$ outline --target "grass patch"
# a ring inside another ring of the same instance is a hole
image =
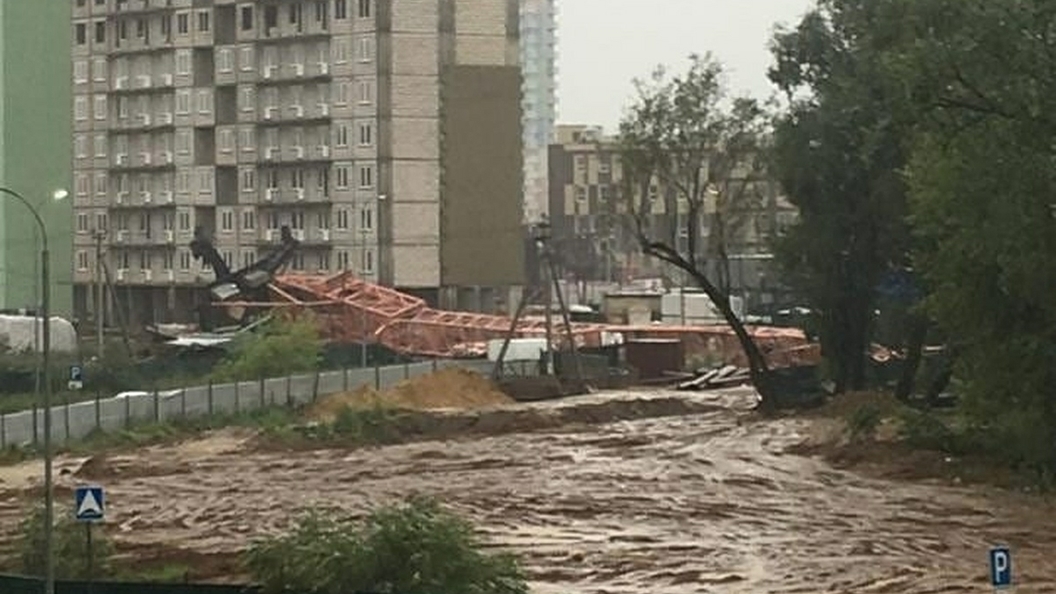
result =
[[[260,445],[272,448],[317,447],[321,445],[348,447],[394,443],[400,439],[398,419],[401,411],[381,404],[375,404],[368,407],[346,407],[329,423],[305,422],[302,408],[275,406],[238,413],[180,419],[159,423],[139,423],[117,431],[95,430],[83,439],[64,446],[55,445],[55,454],[89,455],[114,450],[123,450],[170,443],[194,437],[210,431],[226,428],[245,428],[260,432]],[[0,465],[11,465],[43,456],[42,448],[31,446],[12,446],[0,451]]]
[[[118,567],[114,573],[113,579],[123,582],[144,583],[184,583],[188,581],[187,577],[193,573],[193,569],[190,565],[183,563],[168,563],[158,566],[135,569]]]

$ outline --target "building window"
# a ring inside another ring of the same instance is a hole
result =
[[[301,211],[296,211],[291,214],[291,228],[300,230],[304,229],[304,213]]]
[[[243,6],[241,9],[241,30],[246,31],[250,31],[253,27],[253,6]]]
[[[106,158],[108,151],[107,135],[104,133],[94,135],[94,154],[96,158]]]
[[[369,37],[364,37],[359,39],[357,46],[357,58],[360,63],[370,63],[373,59],[373,39]]]
[[[89,229],[89,217],[87,213],[78,213],[77,218],[77,231],[80,233],[87,233]]]
[[[349,168],[346,166],[339,166],[336,170],[336,175],[335,186],[339,189],[347,189],[349,186]]]
[[[582,202],[587,200],[587,192],[585,187],[581,186],[575,186],[575,196],[576,200]]]
[[[188,130],[179,130],[176,134],[175,143],[176,152],[180,154],[189,154],[191,147],[191,132]]]
[[[82,23],[75,24],[75,37],[77,45],[85,45],[87,42],[87,28],[86,24]]]
[[[372,166],[369,165],[359,166],[359,187],[363,189],[372,188],[374,185],[374,171]]]
[[[320,253],[318,256],[318,269],[321,271],[328,271],[329,269],[330,258],[328,253]]]
[[[75,97],[74,106],[75,118],[78,120],[86,120],[88,116],[88,102],[87,97],[81,96]]]
[[[374,273],[375,261],[374,249],[368,248],[362,252],[362,261],[361,272],[365,274],[370,274]]]
[[[189,75],[191,68],[191,54],[190,50],[178,50],[176,53],[175,63],[176,67],[176,74],[181,75]]]
[[[335,0],[334,11],[334,18],[342,20],[347,18],[347,0]]]
[[[139,255],[139,265],[141,270],[148,270],[150,267],[150,260],[149,256],[146,251],[141,251]]]
[[[336,228],[340,230],[348,230],[349,226],[349,214],[347,209],[342,208],[337,211],[336,216],[337,214]]]
[[[75,83],[80,84],[87,83],[89,78],[88,63],[86,60],[78,60],[74,62],[73,72],[74,70],[74,79]]]
[[[232,72],[234,68],[234,55],[232,49],[228,48],[222,48],[217,53],[217,57],[218,67],[220,72]]]
[[[212,91],[209,89],[199,89],[197,97],[197,107],[200,114],[206,115],[211,113],[212,109]]]
[[[235,147],[235,142],[234,131],[229,128],[218,130],[217,137],[217,143],[221,152],[228,153],[232,152]]]
[[[198,19],[198,31],[203,32],[208,32],[210,28],[210,14],[208,10],[198,11],[197,17]]]
[[[253,47],[249,46],[241,48],[240,53],[240,63],[242,71],[253,71],[255,68]]]
[[[180,269],[183,271],[189,271],[191,267],[191,256],[190,252],[185,250],[181,250],[179,255],[180,257]]]
[[[97,82],[106,82],[107,78],[107,62],[105,58],[94,58],[92,68],[93,81]]]
[[[185,115],[190,113],[191,99],[190,90],[186,89],[181,89],[176,91],[175,97],[176,103],[176,113]]]
[[[373,93],[373,88],[372,81],[366,80],[361,80],[358,84],[358,100],[360,104],[365,105],[372,103]]]
[[[213,191],[213,173],[211,169],[204,169],[198,172],[198,185],[199,193],[204,194],[211,194]]]
[[[221,230],[226,231],[233,231],[234,222],[234,216],[233,212],[225,210],[221,212]]]
[[[247,268],[251,266],[254,262],[255,258],[255,254],[252,250],[247,250],[242,252],[242,264],[243,268]]]
[[[79,271],[87,271],[89,268],[89,257],[87,251],[82,250],[77,252],[77,265]]]
[[[278,189],[279,185],[279,178],[278,171],[274,169],[266,171],[267,183],[267,189]]]
[[[251,169],[243,170],[242,177],[242,190],[245,192],[251,192],[255,191],[255,171]]]
[[[371,16],[372,0],[358,0],[358,16],[361,18],[368,18]]]
[[[104,231],[108,228],[107,224],[108,222],[107,213],[98,213],[96,216],[96,229],[99,231]]]
[[[343,124],[337,126],[335,137],[335,146],[340,147],[348,147],[348,127]]]
[[[172,252],[165,252],[163,258],[163,264],[164,270],[169,271],[173,270],[174,257]]]
[[[374,224],[373,209],[370,207],[364,207],[360,209],[360,229],[365,232],[373,231]]]
[[[75,136],[74,146],[75,144],[75,154],[77,158],[86,158],[88,153],[87,148],[87,135],[79,134]]]
[[[322,23],[324,28],[325,26],[327,14],[327,0],[316,0],[315,5],[315,21]]]
[[[186,13],[177,14],[177,33],[180,35],[187,35],[189,32],[189,15]]]
[[[319,212],[317,216],[317,228],[321,230],[325,230],[329,229],[330,225],[330,220],[328,212]]]
[[[334,42],[336,46],[335,55],[335,63],[344,64],[349,60],[350,50],[350,44],[348,40],[344,38],[335,38]]]
[[[222,255],[223,255],[223,259],[225,264],[228,268],[232,268],[234,264],[234,257],[233,252],[229,251],[224,251]]]
[[[365,147],[373,145],[373,123],[361,123],[359,126],[359,145]]]
[[[253,230],[255,227],[255,213],[251,210],[245,210],[242,214],[242,230]]]
[[[108,178],[107,173],[103,172],[96,173],[95,182],[95,192],[97,195],[104,196],[107,194],[108,184]]]
[[[251,152],[255,150],[255,136],[253,128],[243,128],[240,132],[239,144],[244,152]]]
[[[291,187],[297,189],[304,189],[304,170],[299,168],[298,168],[291,171]]]
[[[105,95],[96,95],[94,98],[94,116],[96,120],[106,120],[107,112],[107,96]]]
[[[351,82],[343,81],[337,84],[337,91],[335,99],[335,103],[339,105],[344,105],[348,103],[351,89]]]
[[[186,211],[182,211],[178,214],[179,226],[180,230],[185,231],[189,231],[191,227],[191,222],[190,213]]]

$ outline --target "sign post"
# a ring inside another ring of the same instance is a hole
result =
[[[990,582],[993,588],[998,591],[1008,588],[1012,585],[1012,559],[1009,547],[1005,546],[998,546],[990,549],[989,556]]]
[[[83,389],[83,370],[81,366],[77,365],[71,365],[69,372],[68,390],[73,391],[77,391]]]
[[[103,520],[105,516],[105,494],[102,486],[78,486],[75,491],[75,519],[85,524],[86,532],[86,559],[87,579],[91,582],[93,575],[93,560],[92,525]]]

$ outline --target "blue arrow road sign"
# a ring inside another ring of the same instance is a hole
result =
[[[991,585],[995,588],[1004,588],[1010,586],[1012,582],[1012,561],[1009,547],[993,547],[989,553],[989,561]]]
[[[92,522],[102,520],[105,514],[105,496],[103,488],[99,486],[78,486],[75,491],[75,516],[76,520],[84,522]]]

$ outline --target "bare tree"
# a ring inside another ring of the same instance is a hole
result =
[[[767,361],[731,306],[728,243],[745,220],[746,201],[758,199],[755,189],[762,166],[762,144],[768,124],[762,107],[753,100],[744,98],[728,99],[723,83],[723,68],[710,54],[690,56],[691,66],[684,75],[669,77],[662,67],[656,70],[648,81],[635,81],[637,93],[620,126],[620,150],[626,200],[630,201],[633,228],[642,252],[687,273],[711,299],[736,335],[748,360],[752,379],[761,397],[760,408],[769,411],[777,407]],[[705,222],[709,230],[706,243],[702,239]],[[655,225],[659,217],[674,224]],[[662,207],[663,217],[655,216],[658,207]],[[709,272],[709,260],[715,272]]]

